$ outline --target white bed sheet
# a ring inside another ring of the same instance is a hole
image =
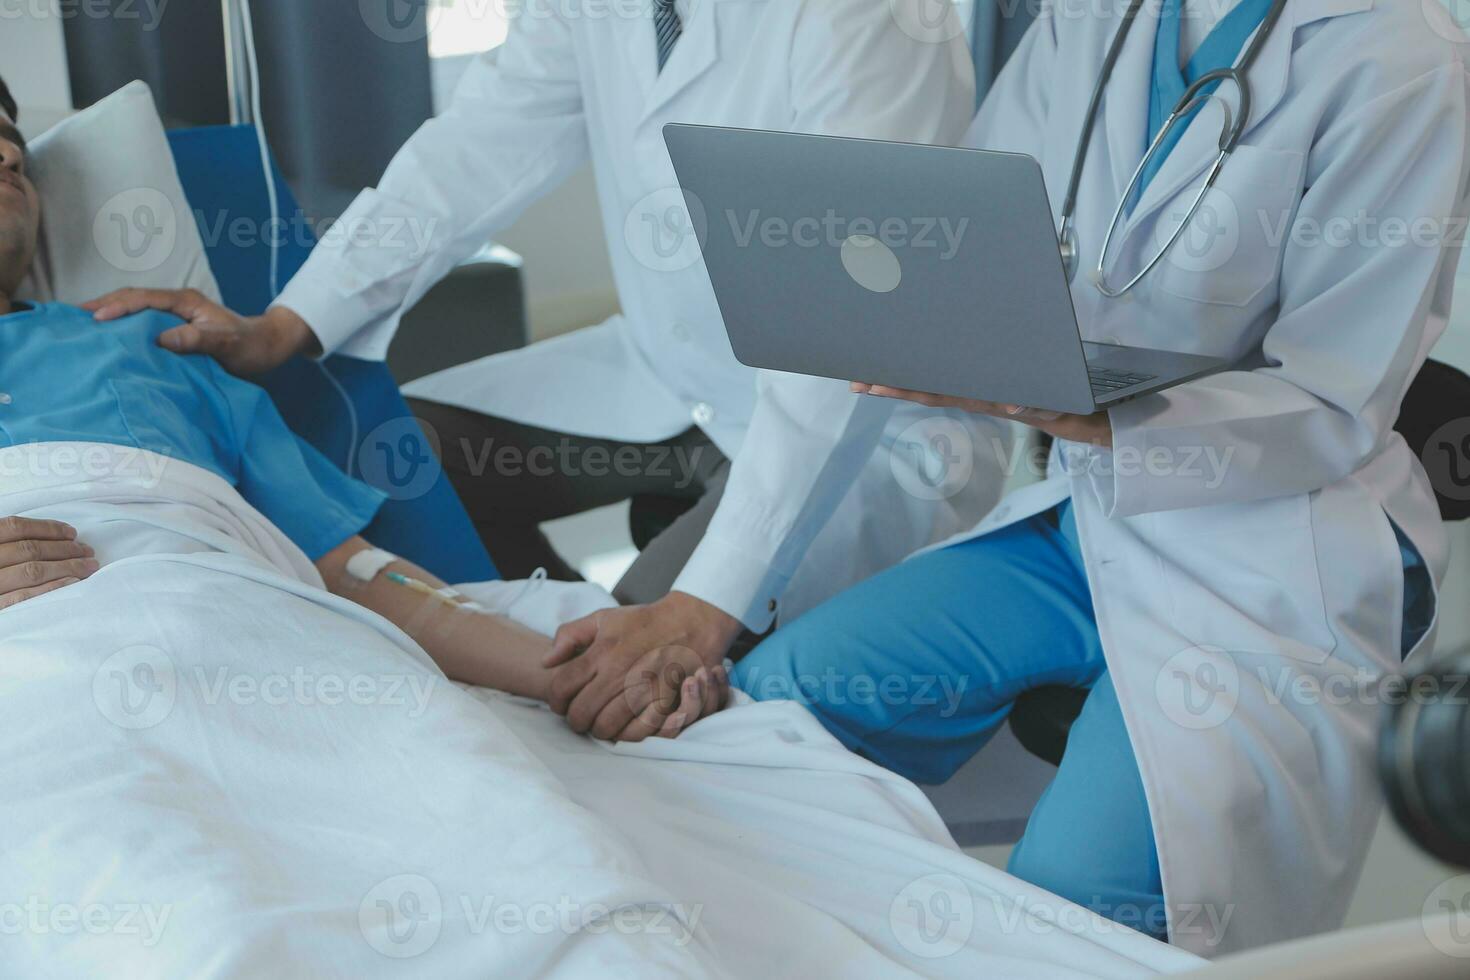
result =
[[[787,703],[743,706],[701,723],[682,739],[618,747],[575,737],[547,710],[448,683],[417,646],[386,622],[315,588],[309,564],[217,478],[182,463],[128,470],[117,458],[78,477],[49,459],[42,465],[2,450],[0,511],[70,520],[96,548],[106,567],[86,583],[0,613],[0,752],[6,760],[0,802],[7,837],[0,849],[0,975],[35,977],[705,977],[1141,977],[1195,967],[1195,958],[1113,925],[962,855],[918,789],[842,750],[801,707]]]
[[[700,723],[677,741],[614,746],[577,737],[551,712],[490,691],[473,689],[547,766],[573,799],[606,822],[639,856],[652,876],[700,912],[701,940],[731,977],[766,977],[1123,978],[1191,970],[1201,961],[1109,922],[969,857],[957,849],[933,807],[916,786],[851,754],[827,734],[806,710],[791,702],[746,703]]]

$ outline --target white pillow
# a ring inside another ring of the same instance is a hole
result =
[[[42,209],[40,245],[34,270],[18,292],[21,299],[77,304],[124,287],[194,288],[217,300],[219,292],[148,85],[137,80],[85,110],[66,119],[29,144],[26,167],[39,192]]]

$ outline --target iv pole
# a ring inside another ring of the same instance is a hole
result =
[[[250,86],[250,73],[243,32],[243,11],[238,0],[222,0],[226,76],[231,125],[252,125],[257,123],[252,110]]]

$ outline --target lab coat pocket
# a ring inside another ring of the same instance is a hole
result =
[[[1197,213],[1160,263],[1157,285],[1162,292],[1199,303],[1245,308],[1270,297],[1267,290],[1278,278],[1283,248],[1300,198],[1304,155],[1299,152],[1240,146],[1226,162],[1213,189],[1205,197]],[[1154,225],[1155,248],[1162,248],[1184,221],[1204,178],[1183,189],[1161,209]]]
[[[1317,560],[1309,495],[1302,494],[1270,500],[1158,513],[1155,531],[1165,550],[1164,579],[1176,627],[1196,644],[1234,651],[1272,652],[1309,662],[1322,662],[1337,645],[1328,621]]]

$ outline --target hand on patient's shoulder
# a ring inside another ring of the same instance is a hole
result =
[[[278,366],[298,353],[315,353],[319,347],[306,322],[285,307],[273,307],[260,317],[244,317],[211,300],[196,290],[163,290],[123,289],[82,305],[100,322],[107,322],[151,309],[174,314],[186,322],[161,334],[158,339],[159,346],[178,354],[204,354],[212,357],[231,373],[243,377],[258,375]]]
[[[78,540],[75,529],[61,522],[13,517],[0,518],[0,610],[78,582],[96,572],[99,566],[91,548]]]

